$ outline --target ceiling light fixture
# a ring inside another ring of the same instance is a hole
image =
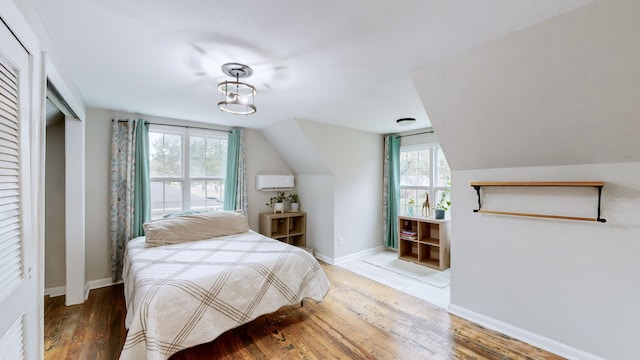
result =
[[[235,77],[235,81],[224,81],[218,84],[218,89],[222,95],[222,100],[218,102],[218,106],[222,111],[233,114],[244,115],[254,114],[257,110],[254,104],[254,100],[256,93],[255,87],[249,84],[239,81],[239,79],[251,76],[254,72],[249,66],[237,63],[225,63],[221,68],[223,73],[231,77]]]
[[[408,126],[413,124],[417,120],[414,118],[401,118],[397,120],[396,119],[397,124],[401,126]]]

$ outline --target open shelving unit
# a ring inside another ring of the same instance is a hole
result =
[[[398,259],[409,261],[436,269],[441,270],[447,269],[450,265],[449,230],[449,219],[437,220],[432,218],[409,216],[398,216]]]
[[[507,182],[490,181],[486,182],[471,182],[470,184],[476,191],[478,198],[478,208],[472,211],[479,213],[516,216],[559,219],[568,220],[591,221],[605,223],[607,220],[601,217],[601,198],[604,182],[600,181],[533,181]],[[513,187],[592,187],[597,189],[597,217],[582,217],[558,215],[546,214],[540,214],[513,212],[482,209],[481,187],[500,187],[506,186]]]
[[[260,215],[259,232],[266,236],[295,246],[304,247],[306,246],[306,213],[302,212],[287,212],[283,213],[261,213]]]

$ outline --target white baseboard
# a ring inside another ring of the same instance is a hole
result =
[[[465,308],[450,304],[447,311],[452,314],[478,324],[489,329],[494,330],[511,337],[522,341],[568,359],[583,360],[605,360],[605,359],[561,343],[556,341],[486,316],[476,313]]]
[[[382,251],[386,248],[382,245],[376,247],[364,250],[351,254],[338,258],[332,258],[320,253],[316,251],[314,252],[314,256],[319,260],[332,265],[337,265],[366,256]]]
[[[318,258],[317,259],[329,264],[334,265],[334,261],[333,258],[331,258],[316,251],[314,251],[314,257]]]
[[[386,248],[382,245],[380,245],[373,248],[367,249],[351,254],[334,259],[334,265],[337,265],[363,257],[379,252],[384,250]]]
[[[87,288],[88,286],[89,290],[101,288],[110,286],[118,284],[122,282],[122,281],[117,282],[113,282],[112,278],[102,278],[104,279],[92,280],[87,283]]]
[[[122,281],[116,282],[114,283],[111,278],[106,278],[102,279],[88,281],[85,285],[85,300],[87,299],[89,294],[90,290],[95,289],[106,287],[122,283]],[[57,287],[49,288],[44,289],[44,296],[48,295],[51,297],[55,297],[59,296],[66,295],[66,286]]]
[[[66,286],[60,286],[58,287],[48,288],[44,289],[44,295],[47,296],[54,297],[61,296],[66,294]]]

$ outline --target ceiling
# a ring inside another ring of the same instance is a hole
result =
[[[320,1],[172,0],[31,0],[56,50],[56,54],[80,92],[87,106],[186,120],[259,129],[290,118],[295,118],[337,125],[377,133],[388,133],[430,127],[430,121],[410,77],[410,71],[586,4],[592,0],[407,0],[382,1],[360,0],[343,1],[331,0]],[[254,75],[245,81],[257,86],[256,113],[248,116],[227,114],[219,111],[216,104],[220,99],[216,84],[229,78],[222,74],[219,67],[225,62],[239,62],[252,66]],[[394,120],[412,116],[418,120],[412,126],[399,127]]]

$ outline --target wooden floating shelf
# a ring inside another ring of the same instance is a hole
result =
[[[533,217],[544,218],[563,219],[568,220],[589,221],[598,221],[598,218],[578,217],[569,216],[553,215],[540,214],[526,213],[522,213],[501,211],[497,211],[481,209],[474,212],[490,214],[507,215],[516,216]]]
[[[566,182],[551,182],[547,181],[543,182],[536,182],[531,181],[527,182],[471,182],[471,187],[482,186],[518,186],[541,187],[549,186],[554,187],[600,187],[604,186],[604,182],[600,181],[590,181],[578,182],[574,181]]]
[[[603,181],[532,181],[506,182],[488,181],[490,182],[471,182],[470,185],[475,188],[478,198],[478,208],[472,211],[479,213],[518,216],[544,218],[585,221],[591,221],[605,223],[606,219],[600,217],[601,198],[601,194],[604,183]],[[597,217],[593,218],[555,215],[541,214],[524,213],[501,211],[488,210],[482,209],[480,188],[484,186],[492,186],[529,187],[593,187],[597,188],[598,194]]]

